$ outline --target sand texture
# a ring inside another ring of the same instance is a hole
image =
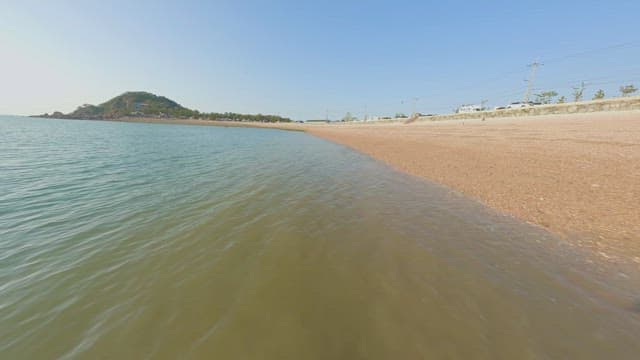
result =
[[[383,161],[398,169],[445,185],[501,211],[521,219],[544,227],[560,235],[573,245],[589,249],[597,256],[614,261],[630,262],[640,266],[640,112],[603,112],[599,113],[462,121],[418,122],[410,124],[354,124],[305,126],[308,132],[335,142],[346,145]]]

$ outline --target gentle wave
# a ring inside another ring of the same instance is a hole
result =
[[[32,119],[0,117],[0,338],[0,352],[11,358],[285,358],[395,358],[452,357],[473,358],[520,357],[622,358],[640,350],[636,335],[639,324],[624,311],[585,294],[571,279],[589,280],[574,264],[577,257],[557,239],[543,231],[492,212],[441,187],[395,173],[379,163],[347,149],[301,133],[267,130]]]

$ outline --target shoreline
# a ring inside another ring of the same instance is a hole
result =
[[[640,110],[506,117],[482,119],[454,119],[437,121],[348,123],[322,124],[234,122],[187,119],[129,118],[102,121],[210,126],[260,128],[304,132],[348,147],[385,163],[396,170],[446,186],[491,208],[525,222],[539,226],[567,241],[572,246],[587,251],[596,259],[629,265],[640,270],[640,180],[640,120]]]
[[[337,328],[347,330],[334,338],[339,342],[356,332],[370,339],[392,339],[389,355],[408,348],[402,357],[413,358],[429,355],[427,347],[413,347],[427,339],[437,347],[442,337],[452,335],[451,350],[465,344],[471,357],[479,350],[515,358],[536,352],[548,356],[640,353],[640,343],[634,341],[640,329],[639,272],[602,262],[587,262],[588,258],[551,233],[495,211],[446,186],[403,173],[367,155],[308,134],[271,131],[64,121],[45,121],[10,118],[0,123],[7,132],[7,152],[19,161],[9,164],[7,181],[16,185],[6,204],[14,211],[3,220],[9,225],[5,244],[19,265],[36,256],[35,267],[15,266],[15,286],[4,289],[17,315],[6,319],[16,327],[10,348],[16,354],[33,348],[27,335],[35,331],[32,323],[21,321],[36,312],[56,328],[75,321],[74,335],[49,340],[55,347],[66,339],[78,339],[96,327],[93,314],[110,311],[125,299],[134,299],[98,327],[102,341],[87,354],[107,352],[125,333],[135,350],[139,341],[155,342],[156,333],[140,340],[136,334],[161,314],[176,332],[166,334],[187,352],[222,321],[224,340],[237,337],[257,315],[269,331],[274,318],[285,319],[275,337],[264,344],[291,344],[290,337],[309,329],[324,335]],[[65,306],[69,292],[78,297],[62,314],[42,308]],[[497,340],[514,345],[506,350],[485,340],[504,327]],[[315,126],[340,133],[360,126]],[[37,247],[23,251],[25,233]],[[124,315],[134,320],[115,333]],[[585,350],[582,340],[594,338],[594,347]],[[21,300],[35,297],[41,301],[35,305]],[[85,322],[81,309],[93,308]],[[48,276],[62,268],[63,276]],[[106,293],[96,306],[96,294]],[[392,133],[393,142],[404,137]]]
[[[114,119],[92,119],[56,118],[49,118],[34,116],[29,116],[30,118],[45,119],[67,120],[74,121],[78,120],[83,121],[116,122],[137,123],[175,125],[211,126],[222,127],[260,128],[273,129],[289,131],[305,131],[304,126],[298,123],[273,123],[251,122],[223,121],[212,120],[190,119],[166,118],[147,118],[129,117]]]
[[[592,254],[593,258],[640,269],[640,180],[640,112],[636,111],[546,115],[529,117],[439,121],[404,124],[349,124],[316,126],[308,127],[308,133],[349,147],[383,162],[400,171],[444,185],[493,209],[543,228],[567,241],[570,245]]]

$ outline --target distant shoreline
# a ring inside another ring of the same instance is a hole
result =
[[[160,124],[183,125],[209,126],[226,127],[259,128],[264,128],[294,131],[305,131],[303,124],[296,123],[274,122],[251,122],[210,120],[194,119],[164,118],[145,117],[122,117],[124,118],[110,119],[80,119],[60,118],[59,120],[101,121],[116,122],[139,123]],[[51,117],[31,116],[29,117],[44,119],[59,119]]]
[[[572,245],[590,250],[597,258],[628,263],[640,269],[640,201],[637,196],[640,192],[640,149],[640,111],[603,111],[591,113],[422,121],[407,124],[401,121],[315,124],[217,121],[189,119],[126,118],[101,121],[231,127],[262,128],[304,132],[344,145],[382,161],[401,171],[442,184],[473,198],[492,208],[545,228],[569,241]]]
[[[165,119],[161,118],[128,117],[126,118],[110,120],[108,121],[143,123],[166,124],[196,125],[205,126],[232,127],[255,128],[267,128],[292,131],[304,131],[303,125],[296,123],[274,122],[225,121],[213,120],[191,119],[183,119],[169,118]]]

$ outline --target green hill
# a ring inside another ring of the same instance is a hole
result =
[[[281,122],[289,122],[290,119],[272,115],[252,114],[222,113],[200,113],[199,111],[186,108],[174,101],[162,96],[158,96],[147,92],[127,92],[99,105],[94,105],[86,104],[79,107],[74,111],[68,114],[57,112],[50,114],[39,115],[36,117],[75,119],[98,119],[102,120],[119,119],[130,117],[182,118],[191,118],[211,120],[244,121]]]
[[[195,112],[189,109],[183,107],[177,103],[165,97],[159,96],[146,92],[127,92],[99,105],[94,105],[86,104],[79,107],[74,111],[68,114],[63,115],[64,118],[80,119],[117,119],[129,116],[171,117],[191,117]],[[61,113],[54,113],[59,116]]]

